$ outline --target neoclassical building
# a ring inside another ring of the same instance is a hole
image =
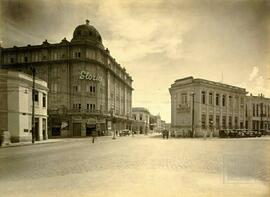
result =
[[[202,79],[195,79],[192,77],[185,78],[176,80],[169,90],[171,97],[171,127],[180,133],[180,135],[185,132],[199,137],[203,136],[206,131],[213,131],[214,136],[218,136],[218,132],[220,128],[244,128],[246,119],[245,114],[245,108],[246,90],[242,88]]]
[[[184,135],[184,133],[199,137],[203,136],[205,134],[209,136],[212,130],[214,136],[219,136],[219,129],[238,129],[261,130],[270,131],[270,99],[262,96],[263,95],[257,96],[247,95],[248,92],[243,88],[203,79],[195,79],[192,77],[186,77],[188,78],[179,79],[174,82],[169,89],[171,97],[171,127],[179,136]]]
[[[262,95],[255,96],[251,94],[252,95],[247,96],[246,99],[246,128],[249,129],[254,130],[258,130],[262,129],[266,131],[270,130],[270,98],[267,98]]]
[[[24,73],[16,72],[0,69],[0,131],[9,131],[11,138],[11,142],[31,141],[32,139],[32,77]],[[44,140],[48,140],[47,125],[47,98],[48,92],[47,83],[44,81],[36,78],[35,83],[34,100],[35,114],[34,118],[35,122],[35,137],[34,135],[36,141]]]
[[[149,130],[149,126],[150,114],[149,110],[143,107],[133,107],[132,110],[132,116],[134,121],[132,125],[132,131],[133,131],[137,134],[148,134]]]
[[[29,45],[21,47],[1,48],[1,67],[7,69],[20,71],[31,74],[31,67],[35,67],[37,71],[37,76],[47,82],[49,90],[48,97],[48,117],[49,137],[63,136],[61,137],[82,136],[91,135],[91,131],[98,130],[101,136],[111,130],[131,129],[131,119],[132,91],[132,77],[127,73],[125,68],[120,66],[111,55],[109,50],[104,48],[100,34],[86,19],[86,24],[78,25],[74,31],[72,40],[69,41],[64,38],[60,43],[51,44],[46,40],[40,45]]]

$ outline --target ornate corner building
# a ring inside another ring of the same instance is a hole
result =
[[[48,97],[48,131],[49,137],[61,136],[61,137],[84,136],[91,135],[92,131],[98,130],[100,135],[106,135],[111,130],[131,129],[132,107],[132,77],[127,73],[125,68],[120,66],[110,54],[109,50],[103,46],[101,36],[97,30],[86,19],[86,24],[78,25],[74,31],[72,40],[69,41],[64,38],[60,43],[52,44],[46,40],[40,45],[33,46],[29,45],[24,47],[0,48],[1,68],[12,70],[20,71],[31,74],[31,67],[35,67],[37,72],[36,76],[47,82],[49,90]]]

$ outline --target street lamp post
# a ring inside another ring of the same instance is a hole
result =
[[[36,69],[32,66],[31,68],[33,80],[32,89],[32,142],[34,145],[35,141],[35,81]]]

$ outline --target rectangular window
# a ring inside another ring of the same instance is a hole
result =
[[[26,55],[24,58],[24,62],[28,62],[28,57]]]
[[[79,52],[75,52],[75,58],[80,58],[81,57],[81,53]]]
[[[91,85],[89,89],[91,93],[93,90],[92,86]]]
[[[202,98],[201,96],[202,100],[202,102],[201,100],[202,104],[205,104],[205,91],[202,91],[201,94]]]
[[[140,114],[140,120],[142,120],[142,116],[144,115]]]
[[[252,107],[253,111],[253,115],[255,118],[255,113],[256,109],[254,108],[256,108],[254,103],[252,104],[253,108]]]
[[[76,85],[72,87],[74,88],[74,92],[80,92],[80,85]]]
[[[238,117],[235,117],[234,124],[234,128],[238,128]]]
[[[213,103],[213,95],[210,91],[209,96],[209,105],[212,105]]]
[[[14,63],[14,58],[10,58],[10,63]]]
[[[201,117],[202,121],[201,119],[202,125],[202,129],[205,129],[206,127],[206,115],[204,114],[203,113]]]
[[[39,95],[37,90],[35,90],[34,93],[34,101],[37,102],[39,101]]]
[[[219,106],[219,94],[216,94],[216,106]]]
[[[45,107],[46,107],[46,94],[43,93],[43,97],[42,102],[43,103],[42,106]]]
[[[81,109],[81,104],[78,104],[78,108]]]
[[[229,129],[232,129],[232,118],[233,117],[229,116]]]
[[[222,127],[223,129],[227,129],[226,118],[226,116],[222,116]]]
[[[95,110],[95,104],[93,104],[93,110]]]
[[[93,86],[93,93],[95,93],[95,86]]]
[[[229,96],[229,104],[230,110],[233,106],[232,96]]]
[[[186,104],[187,102],[187,94],[186,93],[182,93],[181,96],[181,102],[182,104]]]
[[[216,119],[216,128],[219,129],[220,127],[220,118],[217,114]]]
[[[226,105],[226,95],[223,95],[222,98],[222,106],[225,107]]]
[[[87,104],[87,110],[89,110],[89,104]]]

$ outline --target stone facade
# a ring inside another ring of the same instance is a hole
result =
[[[2,69],[0,71],[0,130],[5,131],[9,131],[11,135],[11,142],[27,141],[31,141],[32,137],[31,131],[32,127],[32,77],[28,75],[22,73],[9,71]],[[47,98],[48,92],[47,83],[37,78],[35,81],[35,136],[36,140],[45,140],[48,138],[47,125]]]
[[[100,135],[109,134],[108,130],[119,130],[131,127],[132,83],[132,79],[126,71],[125,68],[120,66],[110,54],[109,50],[104,48],[100,34],[87,20],[85,24],[77,26],[74,31],[72,40],[68,41],[64,38],[60,43],[50,44],[46,39],[41,45],[33,46],[29,45],[24,47],[1,48],[1,63],[2,67],[10,70],[19,70],[31,74],[30,67],[33,66],[37,69],[37,76],[47,82],[50,90],[48,96],[49,132],[49,137],[55,137],[59,136],[63,137],[82,136],[91,135],[92,132],[100,128]]]
[[[247,129],[256,130],[260,130],[269,131],[270,129],[270,100],[269,98],[265,98],[263,95],[255,96],[251,95],[246,97],[246,127]]]
[[[150,114],[148,110],[148,109],[141,107],[136,107],[132,108],[132,116],[133,120],[132,131],[133,131],[137,134],[148,134],[149,130],[149,126]]]
[[[171,97],[171,126],[179,135],[188,134],[191,136],[201,137],[205,135],[210,135],[210,131],[214,136],[218,136],[219,129],[238,128],[245,128],[246,117],[245,114],[246,90],[242,88],[201,79],[195,79],[192,77],[188,77],[182,79],[176,80],[169,90]],[[192,118],[192,113],[195,116]],[[194,113],[192,112],[194,108]]]

